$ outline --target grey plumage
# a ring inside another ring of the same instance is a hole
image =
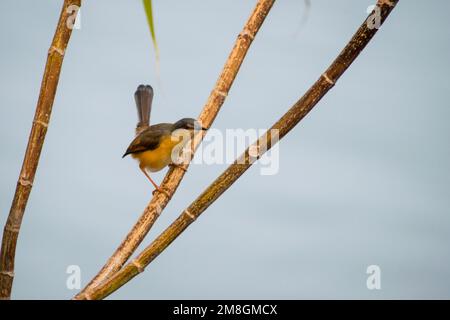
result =
[[[137,109],[138,117],[138,121],[136,129],[137,134],[141,132],[141,131],[149,126],[152,103],[154,94],[153,89],[150,85],[139,85],[135,93],[135,100]]]

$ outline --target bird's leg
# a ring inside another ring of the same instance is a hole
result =
[[[151,178],[146,171],[144,167],[140,166],[141,171],[144,173],[144,174],[149,180],[153,185],[155,188],[156,189],[160,188],[159,187]]]
[[[155,191],[154,189],[153,194],[157,191],[163,193],[170,198],[170,196],[168,192],[162,188],[159,187],[153,180],[146,171],[144,167],[140,166],[141,171],[144,173],[144,174],[149,180],[155,188]]]

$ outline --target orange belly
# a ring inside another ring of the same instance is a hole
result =
[[[163,139],[160,144],[156,149],[132,154],[131,156],[139,161],[141,167],[143,167],[152,172],[160,171],[165,167],[172,162],[172,152],[174,148],[179,142],[175,139],[172,139],[169,135],[169,137]]]

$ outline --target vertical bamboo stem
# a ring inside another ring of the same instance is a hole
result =
[[[112,276],[93,290],[89,292],[89,296],[83,296],[80,298],[99,299],[104,298],[121,287],[137,275],[177,238],[180,234],[216,200],[251,166],[254,148],[250,147],[215,180],[188,208],[183,211],[179,217],[133,260]],[[361,26],[344,49],[329,67],[305,94],[302,98],[295,103],[282,118],[277,121],[268,132],[261,136],[253,146],[264,146],[263,152],[269,150],[276,141],[272,141],[271,130],[277,130],[280,139],[296,126],[317,104],[326,93],[334,86],[337,81],[355,60],[377,32],[378,28],[372,28],[368,26],[373,13]],[[379,11],[379,23],[382,24],[397,4],[399,0],[379,0],[377,4]]]
[[[139,219],[114,253],[95,277],[90,282],[75,298],[80,298],[83,296],[88,296],[91,291],[102,282],[119,270],[140,244],[175,192],[182,179],[189,164],[188,163],[182,168],[178,167],[174,167],[169,170],[161,185],[166,192],[162,193],[156,193],[147,206]],[[276,0],[258,0],[258,1],[252,13],[238,37],[221,73],[203,109],[198,118],[204,127],[210,127],[221,108],[252,42],[274,3]],[[203,134],[198,134],[194,140],[193,151],[197,147],[203,138]]]
[[[52,43],[49,50],[34,118],[21,170],[16,187],[15,193],[7,221],[4,229],[0,257],[0,299],[8,299],[10,298],[14,275],[14,264],[17,241],[21,224],[23,218],[27,203],[33,184],[40,156],[50,119],[53,103],[57,88],[60,73],[66,48],[71,35],[73,23],[77,11],[72,10],[81,6],[81,0],[65,0],[61,12]]]

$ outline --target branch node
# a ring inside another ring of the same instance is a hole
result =
[[[59,55],[64,56],[65,54],[65,50],[63,49],[58,48],[54,46],[51,46],[48,52],[49,55],[53,53],[53,52],[57,52]]]
[[[327,74],[328,73],[323,73],[322,76],[326,81],[327,82],[330,84],[334,86],[335,85],[335,81],[332,80]]]
[[[138,272],[141,273],[144,271],[145,267],[144,267],[135,259],[131,261],[131,264],[135,266]]]
[[[246,37],[251,41],[253,41],[254,37],[255,37],[253,33],[251,32],[246,28],[239,34],[239,37]]]
[[[226,98],[228,94],[227,92],[219,90],[220,89],[214,89],[213,91],[218,95],[224,98]]]
[[[48,123],[43,121],[38,120],[34,120],[33,123],[41,125],[46,128],[48,127]]]
[[[195,221],[196,220],[196,216],[192,214],[189,210],[185,209],[184,212],[192,221]]]
[[[4,228],[5,231],[8,231],[13,233],[17,233],[21,230],[20,229],[19,227],[15,227],[8,225],[7,224]]]
[[[18,181],[20,185],[25,186],[23,187],[32,186],[33,184],[30,180],[22,178],[21,176]]]
[[[11,278],[14,278],[14,272],[10,271],[0,271],[0,274],[7,276]]]

